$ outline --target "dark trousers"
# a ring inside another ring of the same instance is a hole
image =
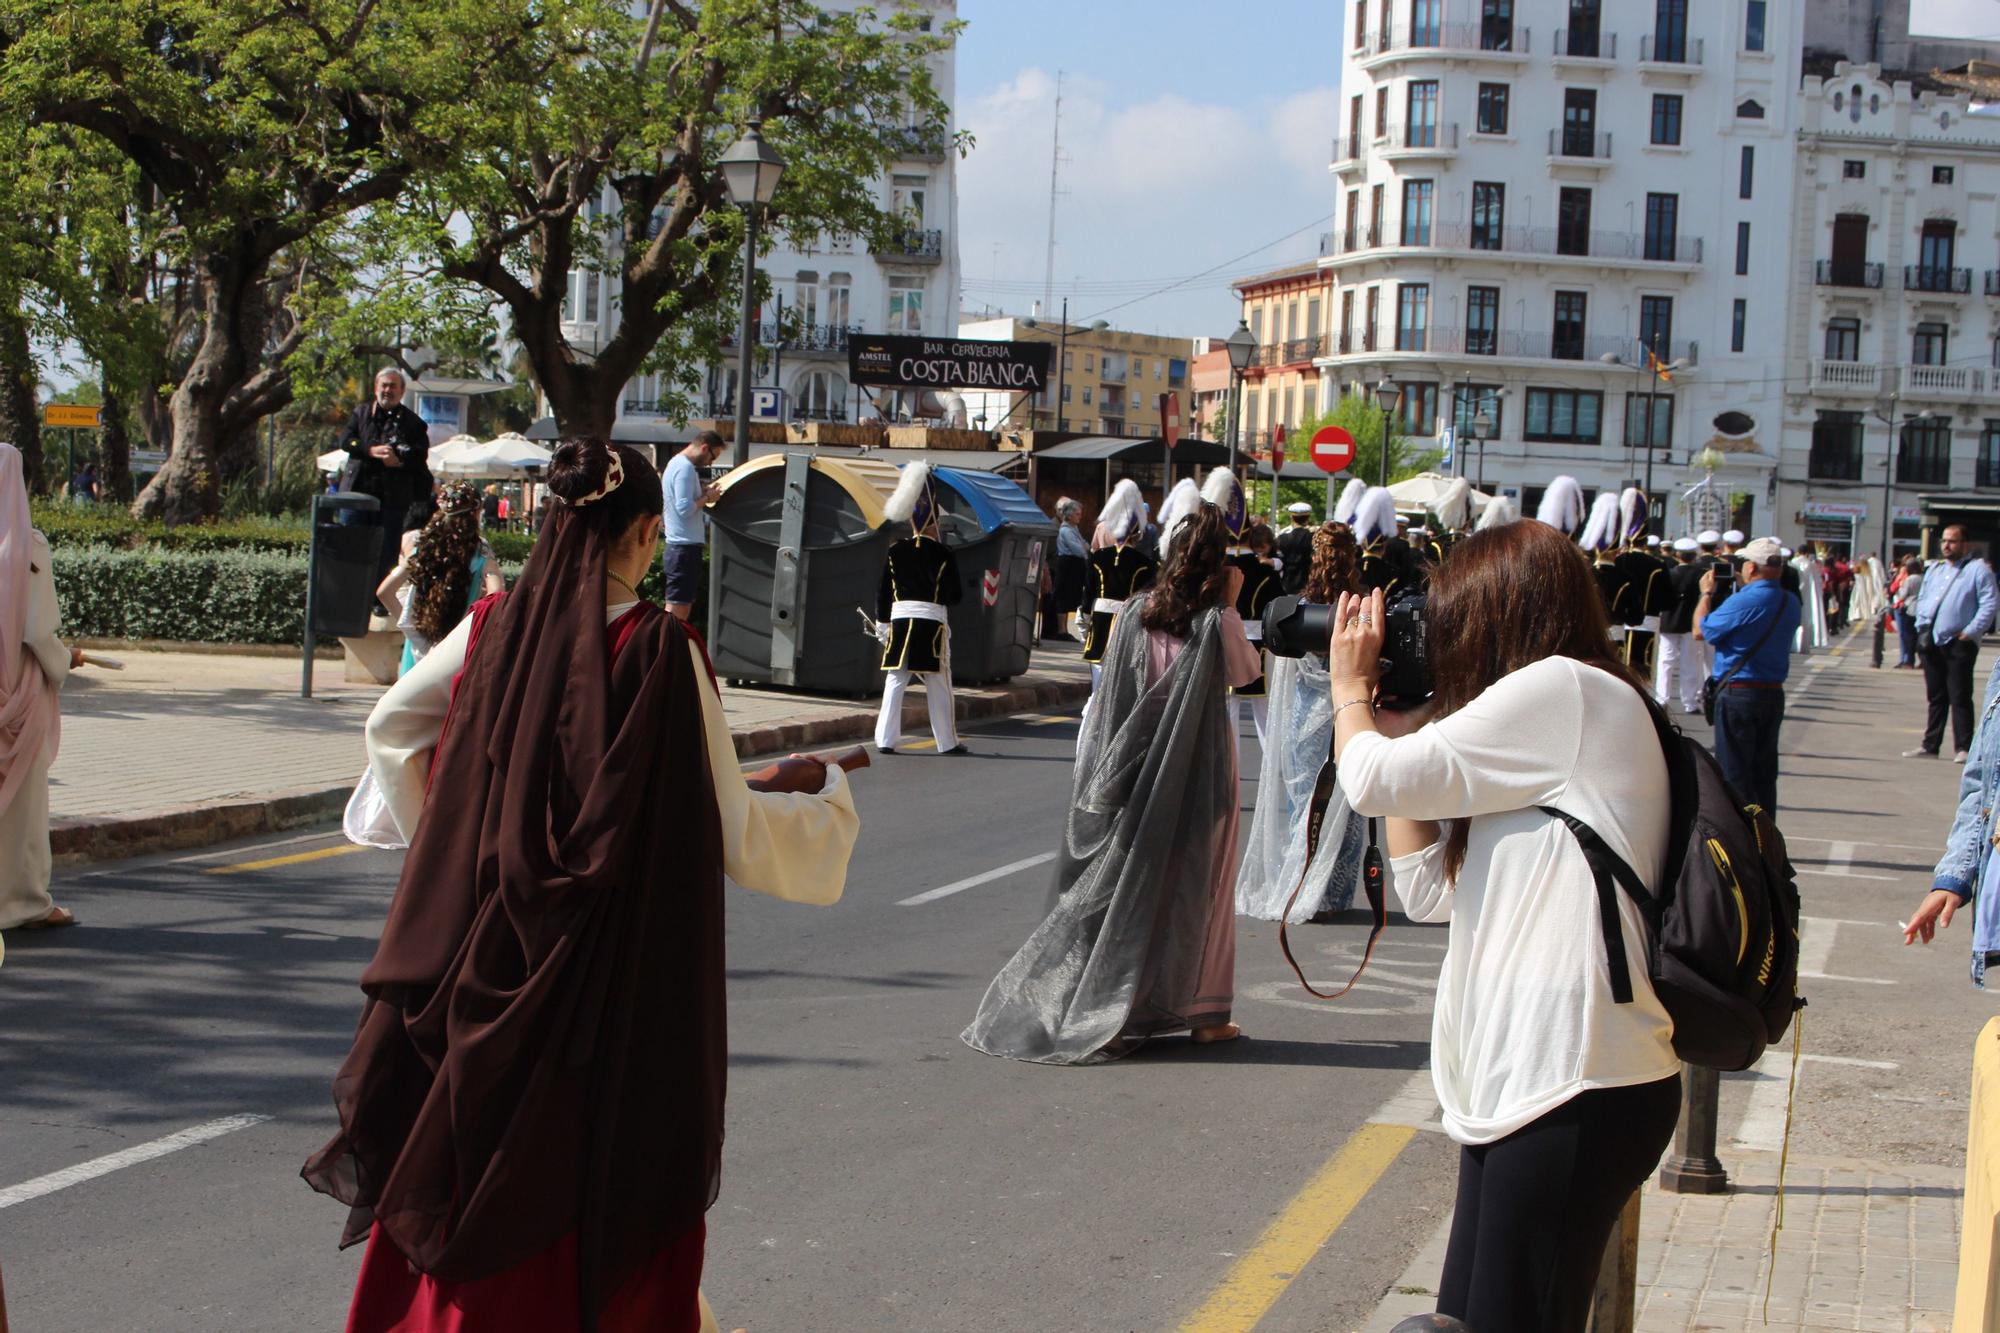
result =
[[[1973,672],[1979,649],[1978,643],[1955,639],[1949,642],[1922,648],[1920,652],[1926,687],[1928,710],[1922,747],[1933,753],[1940,752],[1946,716],[1949,711],[1956,752],[1969,751],[1974,729],[1973,692]]]
[[[1681,1097],[1679,1076],[1635,1087],[1588,1090],[1494,1144],[1462,1147],[1455,1212],[1439,1290],[1439,1312],[1462,1320],[1477,1333],[1583,1333],[1606,1244],[1619,1212],[1660,1160],[1678,1119]]]
[[[1778,808],[1776,795],[1779,764],[1779,734],[1784,714],[1784,693],[1782,689],[1736,689],[1725,687],[1716,700],[1713,751],[1724,775],[1740,798],[1759,806],[1775,820]]]
[[[1907,609],[1899,609],[1894,612],[1895,622],[1899,639],[1900,663],[1905,666],[1916,666],[1918,661],[1918,643],[1914,617]]]

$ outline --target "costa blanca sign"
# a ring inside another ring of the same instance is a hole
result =
[[[849,336],[850,379],[857,384],[886,388],[1040,392],[1048,383],[1053,347],[1050,343],[931,338],[909,335],[865,335]]]

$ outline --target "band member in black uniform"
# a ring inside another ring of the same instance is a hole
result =
[[[1627,631],[1624,644],[1624,662],[1644,681],[1652,678],[1660,615],[1674,603],[1669,574],[1673,564],[1659,555],[1656,542],[1649,548],[1645,534],[1650,514],[1649,498],[1637,488],[1628,488],[1621,494],[1619,505],[1624,548],[1616,557],[1617,566],[1625,573],[1627,582]]]
[[[1593,558],[1592,572],[1605,605],[1614,639],[1622,637],[1623,626],[1637,622],[1632,610],[1635,594],[1631,588],[1629,574],[1616,563],[1620,539],[1620,503],[1617,493],[1606,491],[1597,496],[1579,543],[1583,550]]]
[[[1297,595],[1304,591],[1311,570],[1313,545],[1316,529],[1312,522],[1312,507],[1301,502],[1288,505],[1290,524],[1276,539],[1277,552],[1282,563],[1281,586],[1284,594]]]
[[[923,676],[932,732],[939,754],[962,754],[968,752],[958,739],[950,676],[948,607],[961,601],[963,586],[954,554],[937,534],[935,502],[930,490],[929,466],[921,461],[907,465],[885,511],[890,522],[908,522],[912,533],[890,546],[878,594],[877,619],[890,625],[883,658],[885,685],[875,733],[876,746],[884,753],[894,753],[902,740],[902,708],[905,694],[914,676]]]
[[[1089,613],[1082,657],[1091,665],[1094,691],[1115,616],[1129,599],[1150,583],[1158,564],[1138,543],[1143,531],[1144,504],[1136,482],[1128,478],[1119,481],[1099,518],[1098,530],[1110,543],[1091,552],[1085,584],[1084,610]]]
[[[1683,714],[1699,713],[1702,684],[1706,678],[1705,661],[1692,634],[1694,609],[1701,596],[1699,585],[1705,568],[1697,557],[1698,541],[1684,536],[1673,543],[1675,565],[1667,574],[1672,603],[1661,615],[1654,681],[1654,700],[1663,709],[1669,709],[1677,697]]]
[[[1262,612],[1282,591],[1280,576],[1273,563],[1274,539],[1269,527],[1248,525],[1246,497],[1240,481],[1224,467],[1209,471],[1201,486],[1201,499],[1220,508],[1232,543],[1226,550],[1225,563],[1241,570],[1244,578],[1235,604],[1247,638],[1261,650]],[[1266,732],[1265,682],[1261,673],[1257,680],[1243,687],[1232,687],[1231,718],[1240,730],[1242,701],[1248,700],[1261,744]]]

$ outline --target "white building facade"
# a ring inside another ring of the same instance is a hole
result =
[[[770,279],[773,300],[757,312],[761,370],[754,387],[782,387],[786,420],[855,421],[864,407],[847,376],[848,340],[855,333],[954,334],[962,279],[959,257],[954,113],[945,129],[934,133],[913,125],[904,134],[903,154],[875,185],[879,207],[903,221],[897,240],[876,250],[858,236],[822,235],[801,251],[784,241],[759,259],[759,271]],[[581,266],[571,274],[562,328],[574,346],[586,350],[610,340],[618,319],[616,280]],[[706,369],[695,403],[695,416],[726,417],[733,415],[737,374],[732,339],[724,363]],[[628,383],[621,403],[620,424],[633,417],[656,424],[671,393],[671,376],[646,373]],[[956,106],[955,41],[929,58],[932,86],[948,109]],[[957,0],[905,0],[928,17],[927,31],[940,31],[957,17]],[[862,8],[864,0],[820,0],[826,10]]]
[[[1880,550],[1885,517],[1892,522],[1892,554],[1917,550],[1919,497],[1950,492],[2000,492],[2000,268],[2000,116],[1960,94],[1915,91],[1909,82],[1889,82],[1876,65],[1840,63],[1829,78],[1807,78],[1800,93],[1792,305],[1788,315],[1786,428],[1780,477],[1780,510],[1813,537],[1858,554]]]
[[[1773,528],[1786,338],[1785,317],[1801,54],[1798,5],[1739,0],[1351,0],[1343,40],[1341,123],[1334,148],[1335,230],[1323,240],[1321,262],[1335,277],[1327,354],[1318,359],[1323,398],[1394,379],[1404,429],[1419,438],[1454,430],[1457,470],[1532,507],[1551,478],[1567,472],[1590,491],[1648,480],[1666,528],[1723,520],[1747,530]],[[1678,497],[1708,475],[1690,461],[1713,447],[1723,460],[1698,514],[1684,514]],[[1481,414],[1494,424],[1483,446],[1472,439]]]

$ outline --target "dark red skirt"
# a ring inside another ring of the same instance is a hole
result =
[[[573,1234],[529,1261],[488,1277],[463,1283],[442,1282],[412,1271],[402,1254],[377,1226],[370,1234],[346,1327],[348,1333],[579,1333],[577,1244]],[[613,1293],[598,1321],[599,1333],[698,1333],[700,1326],[698,1291],[704,1255],[705,1225],[699,1225],[671,1240]]]

